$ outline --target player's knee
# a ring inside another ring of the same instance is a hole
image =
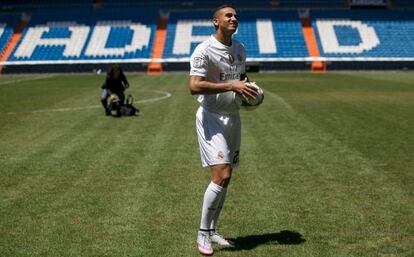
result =
[[[231,174],[227,173],[224,174],[223,173],[221,177],[220,175],[220,179],[222,183],[229,183],[231,178]]]
[[[224,178],[223,178],[222,182],[222,186],[225,187],[227,187],[230,182],[231,178],[231,176],[229,176]]]
[[[230,166],[224,165],[226,166],[215,167],[215,169],[213,171],[213,182],[221,186],[222,186],[226,187],[229,183],[231,179],[232,170]]]
[[[219,177],[214,177],[212,181],[216,184],[221,186],[223,187],[227,187],[230,182],[231,178],[231,176],[223,176]]]

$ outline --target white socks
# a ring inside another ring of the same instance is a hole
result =
[[[221,198],[217,207],[216,211],[214,215],[210,226],[210,230],[214,231],[216,228],[217,222],[221,212],[226,197],[227,189],[228,188],[224,187],[222,189],[222,193]]]
[[[204,195],[200,227],[200,232],[208,232],[215,229],[215,225],[216,223],[222,207],[227,189],[220,186],[212,182],[211,182],[207,188]]]

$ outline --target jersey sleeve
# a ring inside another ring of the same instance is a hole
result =
[[[197,47],[191,56],[190,61],[191,70],[190,71],[190,76],[196,76],[207,77],[208,67],[208,59],[206,54],[204,50],[203,52],[199,47]]]

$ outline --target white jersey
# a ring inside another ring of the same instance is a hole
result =
[[[240,80],[240,76],[245,73],[245,62],[246,58],[244,46],[234,39],[231,46],[227,46],[218,41],[213,35],[211,37],[198,45],[194,51],[190,59],[190,63],[191,67],[190,76],[198,76],[205,77],[207,81],[215,83],[221,83]],[[211,112],[226,114],[237,113],[239,108],[234,101],[235,92],[231,91],[221,93],[200,95],[198,100],[203,108]]]

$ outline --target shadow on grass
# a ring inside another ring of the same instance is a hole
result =
[[[277,233],[271,233],[260,235],[251,235],[242,237],[232,238],[228,239],[235,242],[236,246],[232,248],[223,248],[222,251],[229,251],[250,250],[255,248],[258,246],[266,244],[290,245],[298,245],[306,242],[300,233],[294,231],[284,230]]]

